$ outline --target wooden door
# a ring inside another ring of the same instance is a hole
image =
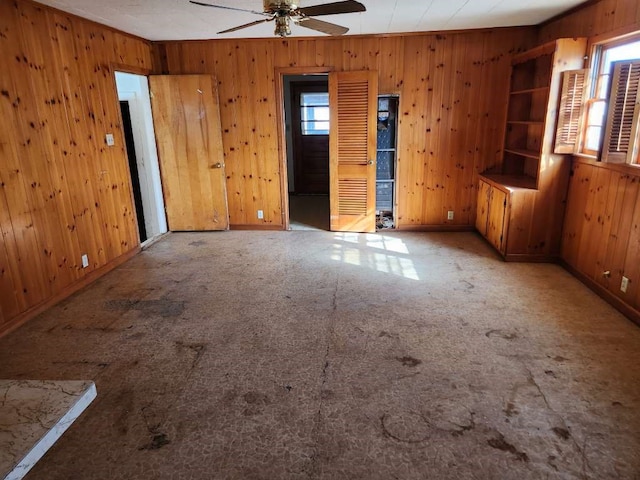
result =
[[[504,254],[506,253],[507,207],[507,193],[492,186],[491,191],[489,207],[489,215],[487,233],[487,239],[499,251]]]
[[[328,113],[329,106],[328,97],[328,81],[324,80],[319,82],[291,82],[292,113],[291,118],[291,126],[293,142],[294,176],[294,188],[296,194],[329,194],[329,135],[328,126],[329,122]]]
[[[377,71],[360,71],[358,72],[338,72],[329,74],[330,122],[330,226],[332,231],[367,232],[375,232],[376,130],[376,119],[378,87]]]
[[[226,230],[229,226],[225,174],[217,86],[214,78],[209,75],[160,75],[149,77],[154,123],[169,231],[182,231]]]

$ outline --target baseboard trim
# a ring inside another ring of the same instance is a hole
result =
[[[569,264],[564,259],[560,259],[559,264],[570,273],[598,295],[604,300],[611,305],[640,327],[640,312],[628,304],[592,279]]]
[[[470,225],[400,225],[395,228],[399,231],[428,232],[470,232],[475,231],[475,227]]]
[[[171,233],[172,232],[168,231],[167,232],[157,235],[147,240],[141,244],[141,250],[145,250],[149,248],[153,245],[167,236],[171,234]]]
[[[244,224],[230,224],[230,230],[243,230],[276,231],[280,231],[284,230],[284,225],[278,225],[262,224],[258,225]]]
[[[503,256],[505,262],[511,262],[515,263],[517,262],[526,263],[558,263],[560,260],[558,256],[542,254],[541,255],[529,254],[508,254]]]
[[[12,319],[4,325],[0,326],[0,338],[1,338],[14,331],[36,316],[70,296],[130,259],[140,252],[141,248],[139,246],[120,256],[103,266],[90,272],[51,297],[25,311]]]

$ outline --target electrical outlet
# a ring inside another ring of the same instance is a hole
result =
[[[453,220],[454,218],[454,211],[448,211],[447,218],[449,220]]]
[[[89,265],[89,261],[88,256],[87,254],[83,254],[81,258],[83,268],[87,268]]]
[[[105,135],[105,141],[108,147],[109,146],[114,146],[115,144],[115,142],[114,135],[109,133]]]
[[[258,210],[257,213],[257,218],[260,219],[264,219],[264,214],[263,210]]]
[[[627,277],[623,276],[622,279],[620,289],[622,292],[626,293],[628,288],[629,283],[629,279]]]

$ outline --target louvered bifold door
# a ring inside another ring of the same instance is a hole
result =
[[[638,127],[640,111],[639,97],[640,71],[640,61],[622,61],[614,63],[605,134],[602,150],[602,160],[607,162],[634,163],[633,159],[637,157],[638,141]]]
[[[561,154],[571,154],[578,151],[578,146],[582,125],[582,118],[585,102],[585,97],[587,90],[588,69],[564,71],[563,76],[561,96],[558,114],[558,120],[555,140],[554,153]]]
[[[376,146],[377,72],[367,71],[358,72],[338,72],[329,74],[330,132],[330,199],[331,231],[375,232],[375,216]]]

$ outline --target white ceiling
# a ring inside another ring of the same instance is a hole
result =
[[[586,0],[359,0],[366,6],[367,12],[319,17],[321,19],[350,28],[348,35],[431,31],[530,25],[538,24],[581,3]],[[273,37],[273,23],[263,24],[228,34],[216,35],[218,31],[260,19],[257,15],[198,6],[182,0],[37,0],[40,2],[150,40],[169,40]],[[262,0],[200,0],[204,2],[251,10],[262,10]],[[321,35],[311,30],[293,25],[293,36],[310,36]],[[333,0],[300,0],[301,7],[331,2]]]

